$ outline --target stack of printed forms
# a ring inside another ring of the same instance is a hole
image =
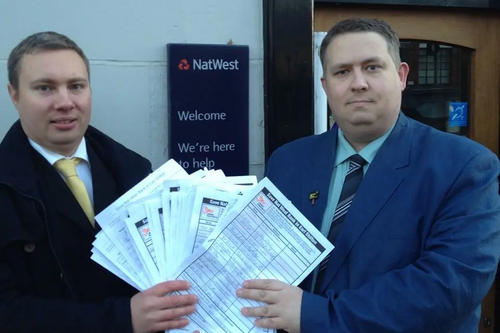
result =
[[[261,306],[261,303],[236,297],[236,291],[247,279],[276,279],[295,286],[305,279],[333,249],[333,245],[319,232],[267,178],[257,183],[256,176],[226,177],[222,170],[201,170],[189,175],[175,160],[170,160],[155,171],[95,217],[102,229],[94,240],[91,258],[99,264],[140,291],[147,289],[160,282],[171,280],[188,280],[192,285],[190,290],[172,293],[177,294],[193,293],[199,297],[196,312],[189,316],[190,323],[187,327],[169,332],[191,332],[198,330],[203,333],[272,332],[276,330],[258,328],[252,323],[255,319],[241,315],[242,307]]]

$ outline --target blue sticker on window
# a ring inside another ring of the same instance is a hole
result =
[[[450,102],[449,105],[449,126],[452,127],[466,127],[467,125],[468,113],[468,103],[466,102]]]

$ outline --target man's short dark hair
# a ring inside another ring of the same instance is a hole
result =
[[[34,54],[41,51],[56,50],[74,50],[83,60],[90,78],[90,70],[89,61],[80,47],[72,40],[66,36],[52,31],[45,32],[41,32],[30,35],[20,42],[11,52],[9,56],[7,65],[9,82],[17,91],[19,87],[19,80],[21,68],[21,62],[24,55],[29,54]]]
[[[334,38],[342,34],[360,32],[374,32],[379,34],[387,41],[388,47],[388,51],[396,66],[397,66],[401,63],[400,54],[400,42],[398,36],[388,23],[385,21],[377,19],[359,18],[350,18],[339,22],[332,27],[324,38],[320,47],[320,58],[324,72],[326,69],[326,52],[328,47]]]

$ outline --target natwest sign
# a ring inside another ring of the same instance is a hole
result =
[[[222,169],[227,176],[247,175],[249,170],[249,156],[248,152],[249,136],[249,46],[202,44],[167,44],[168,64],[169,136],[169,147],[170,157],[174,159],[190,173],[203,168],[214,169]]]
[[[227,61],[223,59],[211,59],[207,60],[199,59],[193,59],[192,61],[193,67],[192,65],[192,70],[201,70],[205,71],[220,70],[239,70],[239,62],[237,58],[231,61]],[[190,70],[191,66],[187,59],[182,59],[177,67],[181,70]]]
[[[213,59],[207,60],[197,59],[193,59],[193,70],[239,70],[238,65],[239,63],[237,59],[235,59],[231,61],[226,61],[222,59]]]

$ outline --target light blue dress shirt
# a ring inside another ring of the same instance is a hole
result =
[[[347,171],[348,173],[349,163],[348,159],[355,154],[359,154],[367,162],[363,167],[363,174],[366,174],[367,171],[378,151],[392,131],[395,124],[385,133],[385,134],[371,142],[360,151],[357,153],[344,136],[342,129],[338,128],[337,146],[333,171],[329,188],[328,202],[323,217],[322,225],[320,231],[327,238],[330,229],[334,214],[342,189]],[[313,291],[316,283],[316,281],[318,268],[315,268],[312,286]]]

